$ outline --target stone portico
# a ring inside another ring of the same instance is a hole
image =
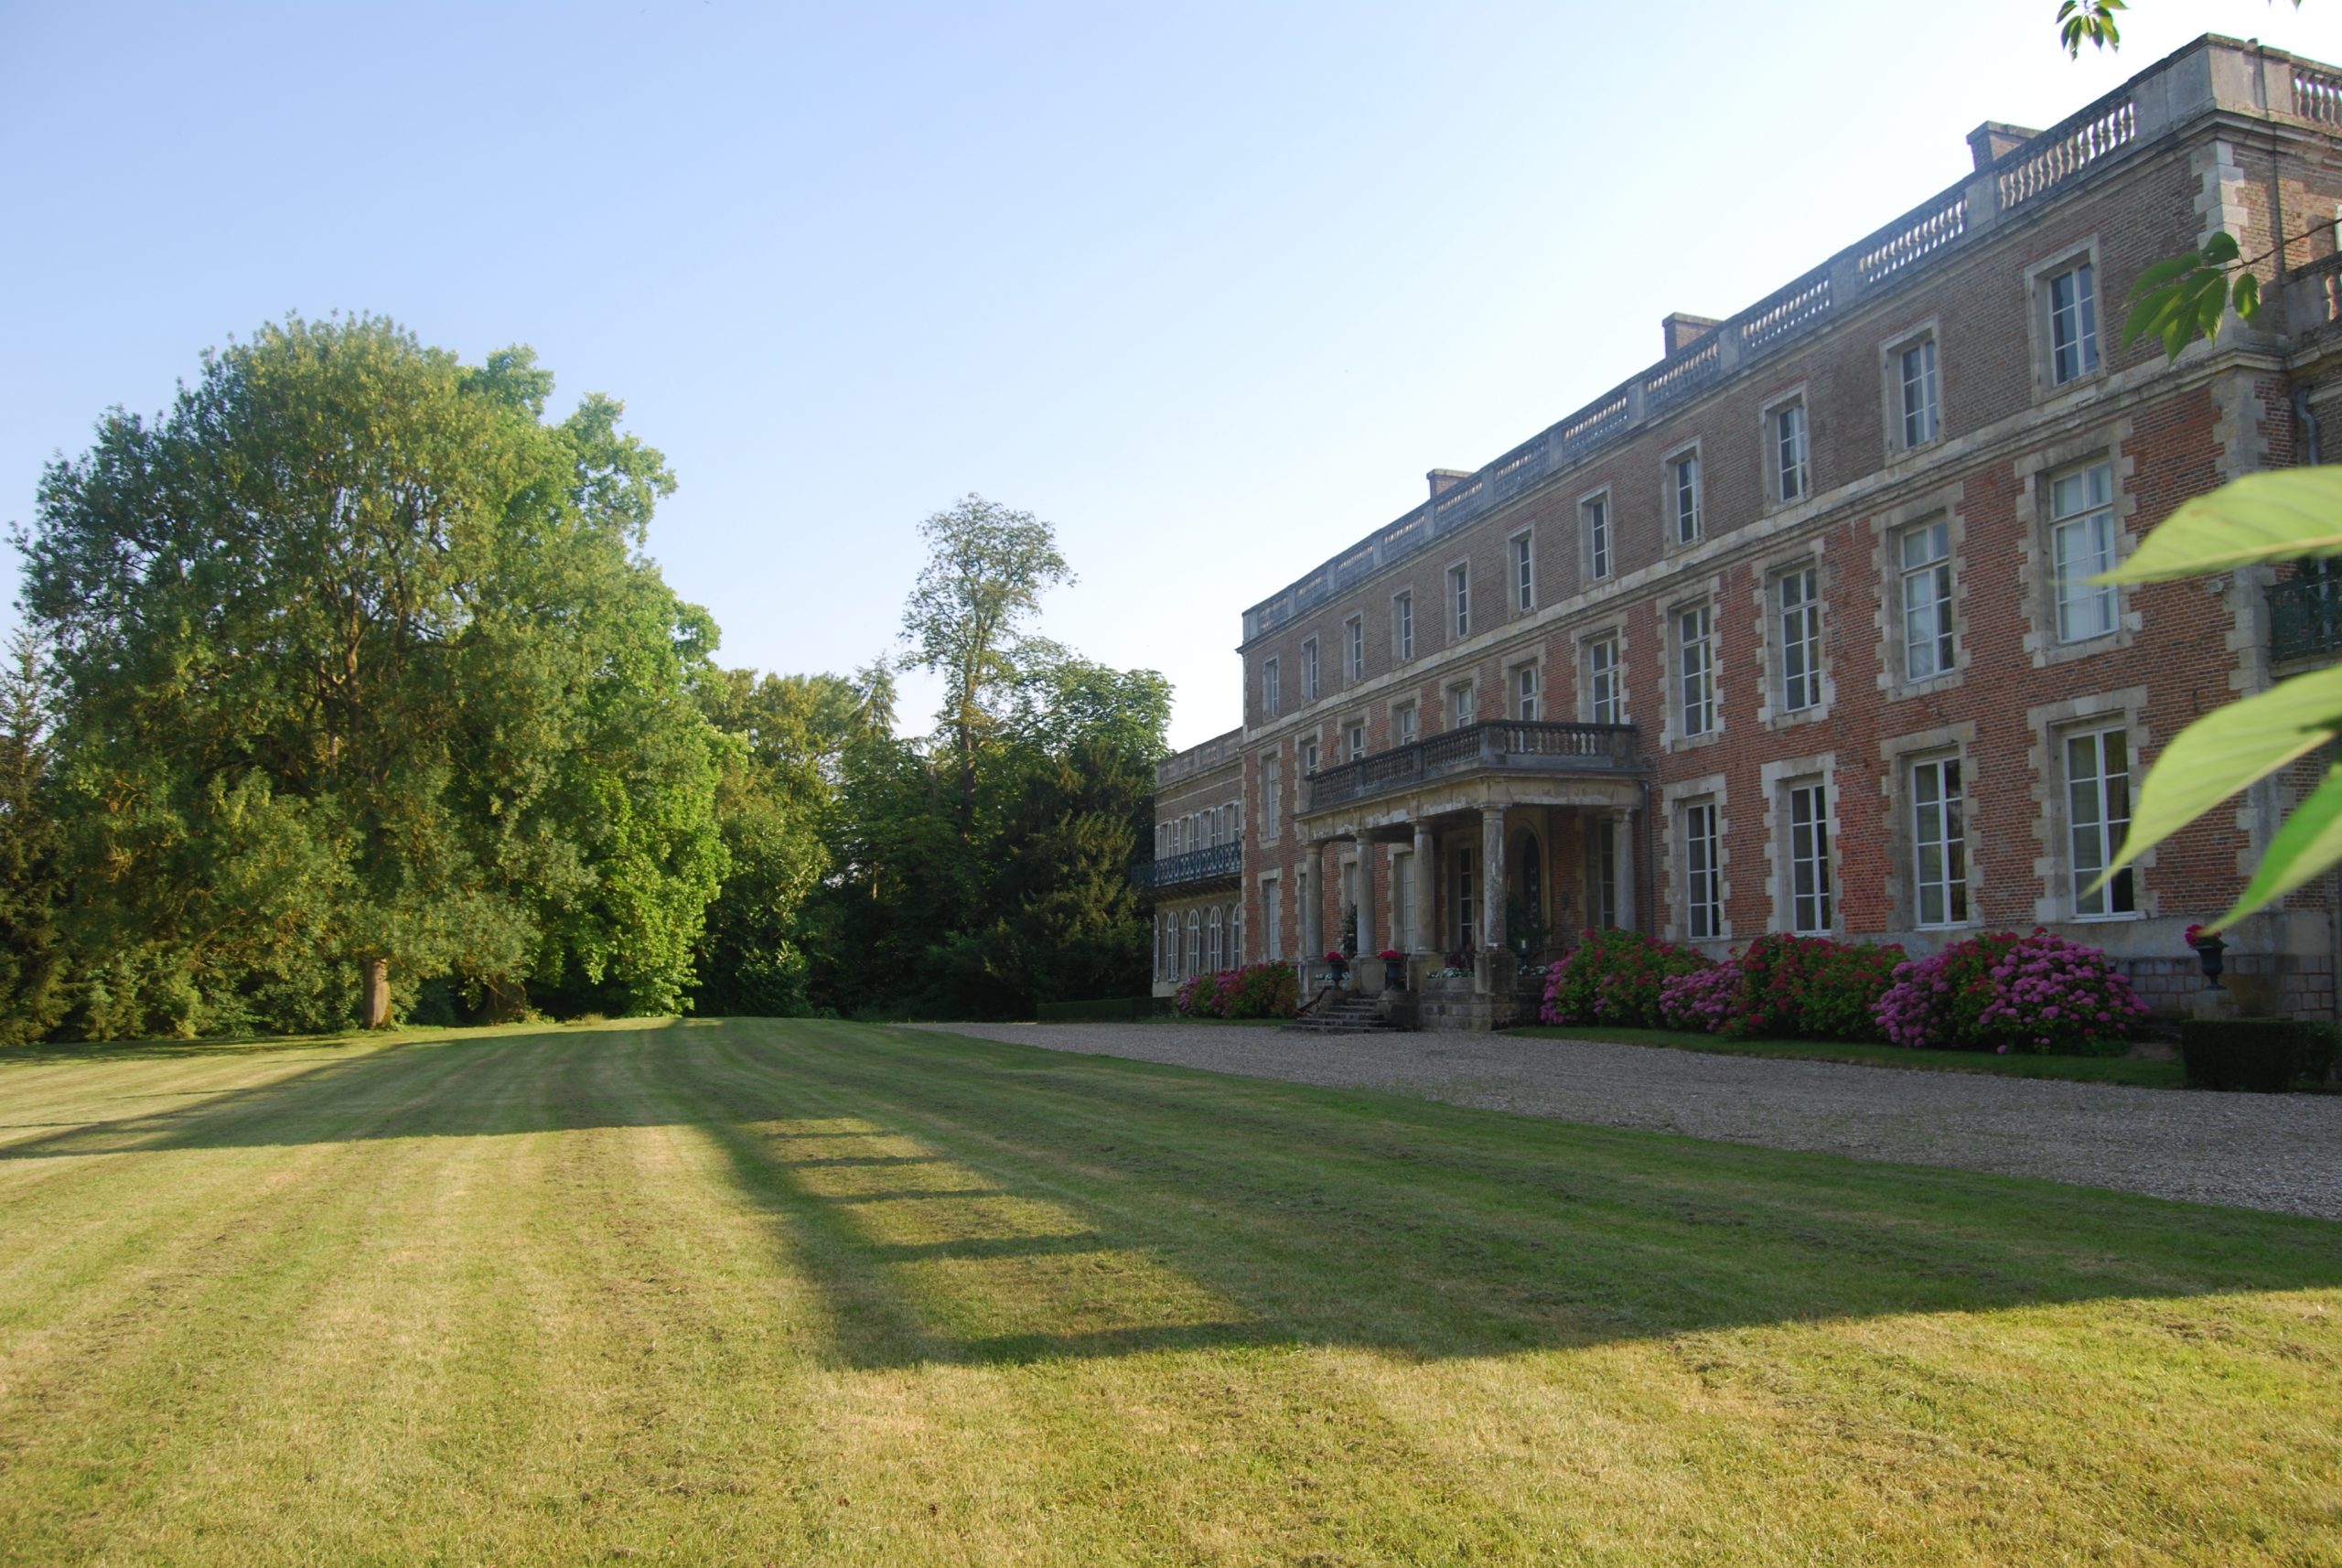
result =
[[[1305,995],[1324,983],[1324,954],[1341,944],[1342,925],[1356,912],[1354,989],[1382,995],[1394,1020],[1431,1028],[1499,1028],[1534,1012],[1535,984],[1522,980],[1523,962],[1540,969],[1587,926],[1635,925],[1642,905],[1640,849],[1649,786],[1630,726],[1500,722],[1467,726],[1319,772],[1305,780],[1296,827],[1302,849],[1294,868]],[[1405,986],[1386,987],[1382,949],[1406,953]]]

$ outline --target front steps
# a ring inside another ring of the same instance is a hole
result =
[[[1307,1013],[1283,1026],[1284,1032],[1299,1032],[1324,1035],[1341,1035],[1393,1032],[1378,1002],[1372,997],[1351,993],[1339,993],[1329,996],[1322,995]]]

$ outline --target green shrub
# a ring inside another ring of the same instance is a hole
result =
[[[1191,977],[1178,988],[1172,1009],[1180,1016],[1232,1019],[1293,1017],[1298,1007],[1298,976],[1292,964],[1274,961]]]
[[[2331,1074],[2342,1039],[2342,1030],[2330,1024],[2276,1018],[2203,1019],[2186,1019],[2181,1026],[2181,1052],[2186,1081],[2192,1087],[2265,1092],[2286,1092],[2297,1078],[2321,1081]]]
[[[1294,1017],[1298,1010],[1298,975],[1293,965],[1279,961],[1248,965],[1234,972],[1232,981],[1224,983],[1225,1016],[1233,1019]]]
[[[1709,961],[1694,950],[1675,946],[1634,930],[1606,929],[1586,931],[1578,948],[1549,970],[1541,1020],[1549,1025],[1592,1024],[1650,1027],[1663,1026],[1660,988],[1666,980],[1709,967]]]
[[[1724,1033],[1743,1037],[1785,1037],[1821,1040],[1873,1041],[1885,1038],[1875,1016],[1875,1006],[1893,983],[1895,968],[1907,958],[1901,947],[1864,942],[1841,943],[1826,938],[1773,934],[1758,937],[1737,961],[1747,979],[1746,1013]]]

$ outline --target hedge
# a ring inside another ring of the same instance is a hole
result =
[[[2181,1052],[2186,1082],[2192,1087],[2265,1092],[2286,1092],[2296,1078],[2322,1081],[2331,1074],[2342,1043],[2342,1029],[2332,1024],[2275,1018],[2197,1019],[2181,1023]]]

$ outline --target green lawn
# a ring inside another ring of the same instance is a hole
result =
[[[2342,1553],[2342,1226],[1978,1176],[1781,1154],[851,1024],[704,1022],[256,1047],[24,1053],[0,1059],[0,1563],[2317,1563]]]
[[[2144,1059],[1907,1049],[1888,1045],[1795,1040],[1735,1040],[1700,1032],[1653,1028],[1535,1026],[1509,1031],[1517,1036],[1654,1046],[1724,1054],[1846,1062],[1908,1069],[1955,1071],[2176,1089],[2184,1087],[2184,1071],[2178,1061]]]

